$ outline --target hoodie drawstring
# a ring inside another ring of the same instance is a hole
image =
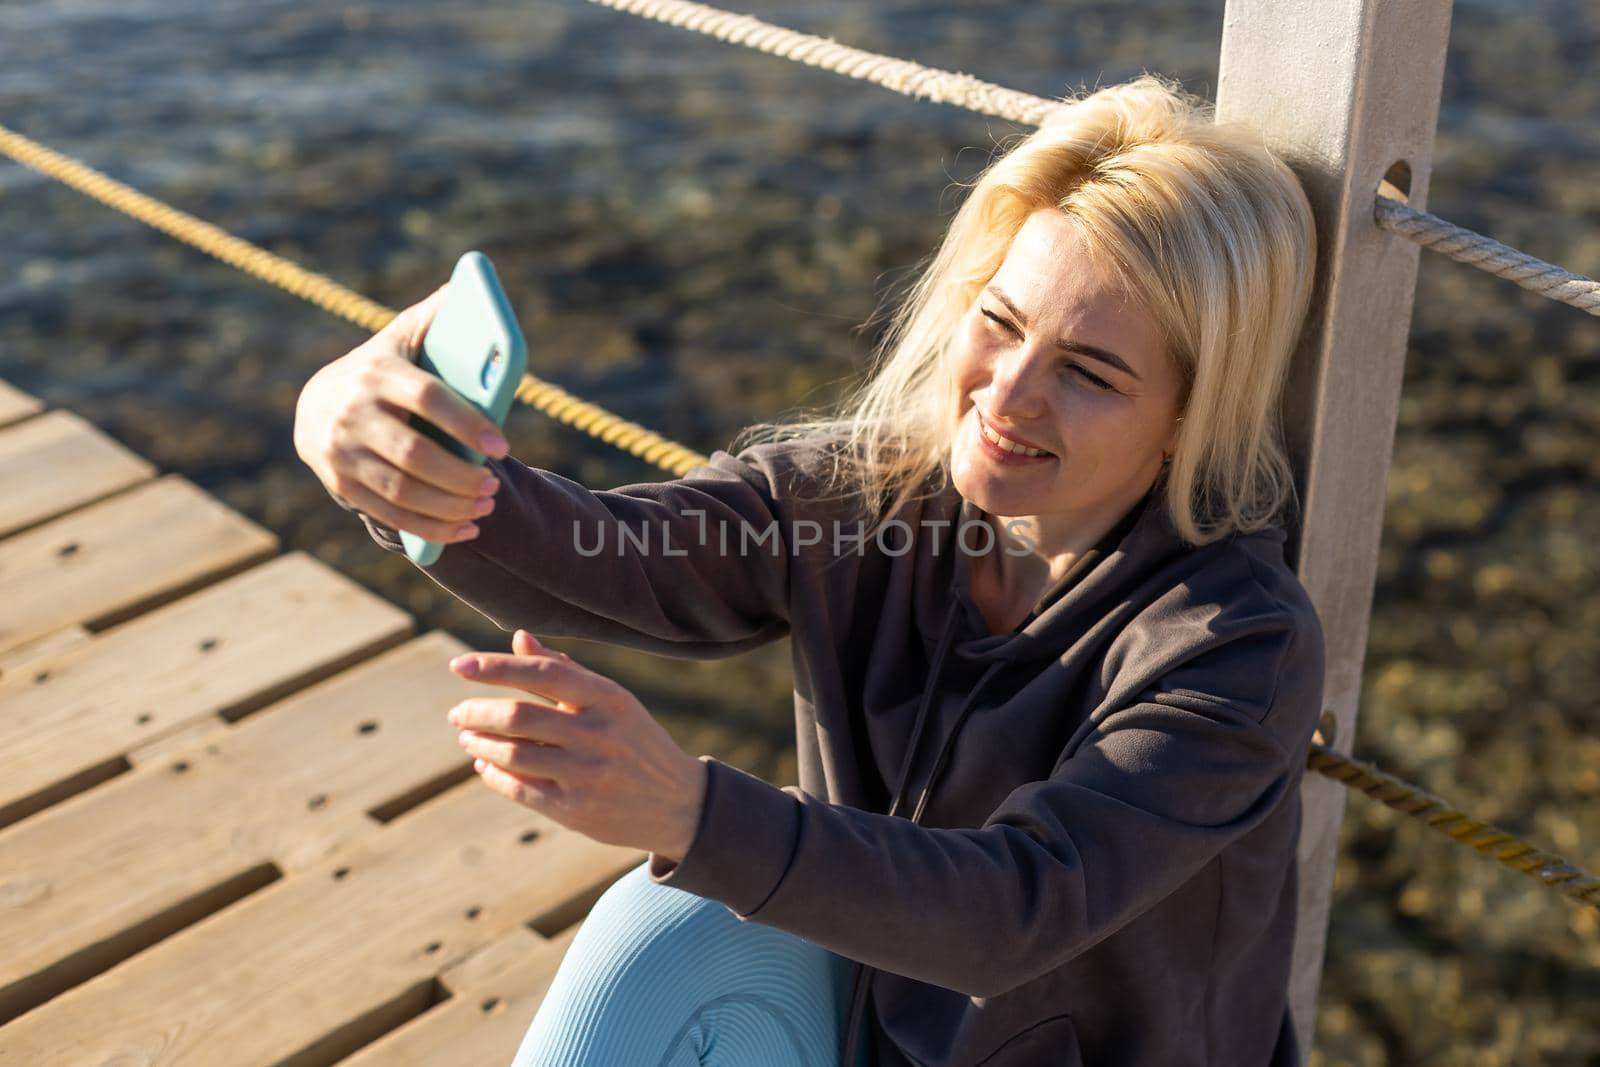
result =
[[[894,817],[902,803],[912,767],[955,631],[956,618],[961,606],[961,598],[952,591],[952,601],[929,672],[888,814]],[[994,673],[1003,665],[1003,661],[992,664],[967,696],[952,729],[942,745],[929,779],[921,794],[911,819],[914,824],[919,821],[959,731],[976,702],[978,696]],[[858,963],[851,995],[851,1006],[840,1060],[842,1067],[854,1067],[858,1034],[870,973],[874,969]]]
[[[925,726],[926,720],[943,666],[955,631],[955,619],[960,606],[959,598],[952,598],[951,606],[946,618],[921,699],[918,711],[899,774],[895,792],[888,814],[894,817],[902,801],[910,770]]]
[[[1005,664],[1003,660],[991,664],[984,674],[968,694],[938,756],[911,818],[913,823],[919,822],[926,805],[931,797],[938,778],[954,745],[957,736],[969,714],[975,708],[978,696],[997,671]]]

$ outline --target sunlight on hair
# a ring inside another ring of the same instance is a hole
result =
[[[863,381],[832,411],[802,411],[787,420],[757,423],[741,432],[735,449],[759,442],[802,439],[817,448],[813,459],[828,491],[860,495],[873,529],[908,501],[949,486],[948,460],[958,399],[944,360],[961,318],[1002,262],[1014,237],[1032,211],[1053,206],[1079,222],[1093,250],[1161,325],[1183,386],[1183,420],[1175,455],[1160,477],[1174,524],[1185,541],[1197,545],[1287,521],[1296,504],[1293,474],[1280,419],[1281,394],[1311,299],[1315,256],[1313,212],[1297,177],[1250,126],[1216,123],[1210,103],[1160,76],[1147,75],[1069,99],[1035,132],[1016,136],[978,176],[925,269],[915,276],[873,352]]]

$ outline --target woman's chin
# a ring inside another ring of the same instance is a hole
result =
[[[960,495],[988,514],[1005,516],[1010,515],[1032,515],[1050,509],[1044,505],[1040,490],[1047,488],[1048,479],[1040,479],[983,466],[984,462],[980,456],[977,465],[958,458],[952,469],[951,481]],[[1025,488],[1017,483],[1021,478],[1026,478],[1032,483]]]

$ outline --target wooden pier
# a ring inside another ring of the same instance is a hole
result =
[[[595,843],[479,785],[443,714],[463,697],[501,692],[454,677],[445,664],[468,646],[440,630],[416,636],[413,618],[302,551],[280,554],[278,538],[174,474],[164,474],[72,413],[52,409],[0,381],[0,928],[0,1065],[12,1065],[508,1064],[581,920],[600,893],[647,854]]]

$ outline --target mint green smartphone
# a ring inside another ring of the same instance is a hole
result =
[[[526,372],[527,354],[524,337],[488,258],[478,251],[468,251],[459,258],[436,314],[425,335],[417,366],[435,375],[496,424],[503,427],[517,388]],[[443,447],[475,464],[483,461],[485,456],[417,415],[410,415],[411,426],[439,442]],[[437,561],[445,546],[401,530],[401,540],[407,556],[420,567]]]

